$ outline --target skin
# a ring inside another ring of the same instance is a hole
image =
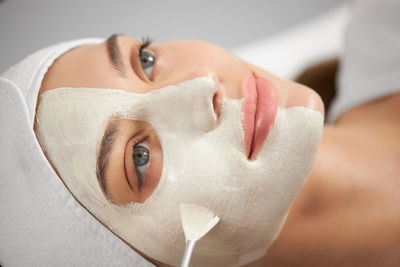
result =
[[[321,143],[312,172],[306,184],[294,203],[284,227],[266,256],[247,266],[398,266],[400,262],[400,223],[400,199],[400,143],[397,138],[400,134],[400,94],[386,97],[349,110],[333,124],[325,126]],[[303,106],[323,112],[323,105],[318,95],[307,87],[291,81],[284,80],[239,59],[218,47],[208,43],[197,41],[180,41],[151,45],[146,48],[154,53],[156,59],[151,79],[147,79],[136,56],[138,41],[121,36],[116,39],[120,47],[123,63],[128,68],[124,78],[117,73],[110,62],[105,43],[77,48],[68,52],[57,59],[44,78],[39,95],[47,90],[64,87],[116,88],[131,92],[144,93],[211,73],[217,81],[218,90],[215,103],[216,114],[220,100],[225,97],[239,99],[243,97],[243,87],[246,76],[252,72],[257,76],[269,79],[277,87],[280,107]],[[122,121],[119,126],[120,132],[116,143],[117,147],[110,159],[110,164],[106,171],[110,197],[117,205],[132,201],[143,202],[153,191],[157,185],[162,166],[162,151],[151,125],[133,121]],[[141,131],[151,136],[150,145],[153,157],[148,170],[149,182],[145,182],[141,191],[130,190],[123,170],[130,160],[127,150],[135,141],[133,137]],[[151,260],[160,266],[164,264]]]

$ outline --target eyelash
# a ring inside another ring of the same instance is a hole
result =
[[[138,43],[138,49],[137,47],[138,54],[139,59],[140,57],[141,56],[144,49],[152,44],[153,40],[148,36],[142,38],[141,42]]]

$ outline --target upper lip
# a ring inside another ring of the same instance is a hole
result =
[[[275,119],[277,107],[277,93],[275,88],[270,81],[264,78],[258,78],[252,72],[245,78],[244,91],[244,99],[242,107],[243,117],[243,125],[245,138],[246,154],[249,159],[254,159],[261,148]]]

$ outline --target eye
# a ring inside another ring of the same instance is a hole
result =
[[[139,191],[143,185],[145,174],[150,161],[150,152],[148,148],[148,146],[146,142],[141,142],[143,143],[136,144],[134,145],[132,154],[134,165],[136,175],[138,183]]]
[[[152,80],[153,74],[153,66],[155,62],[155,56],[153,52],[149,50],[145,50],[141,49],[140,52],[139,56],[140,58],[140,62],[143,70],[146,76],[149,80]]]

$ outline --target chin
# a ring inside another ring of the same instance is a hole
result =
[[[284,107],[288,108],[298,106],[308,108],[320,112],[324,117],[324,105],[322,100],[318,93],[312,89],[304,85],[296,83],[293,83],[294,85],[288,88],[288,96],[285,103]]]

